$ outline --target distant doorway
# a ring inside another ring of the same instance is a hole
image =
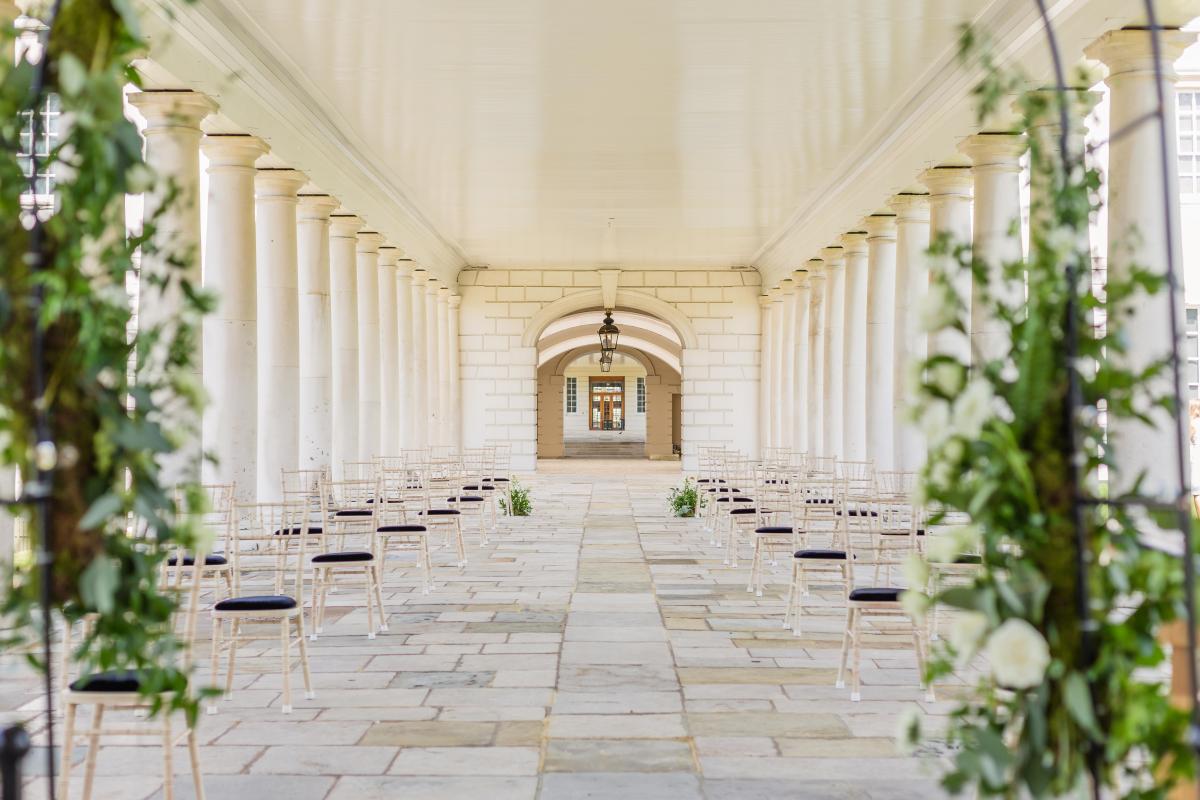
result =
[[[590,410],[589,429],[595,431],[623,431],[625,427],[624,402],[624,381],[614,381],[594,378],[590,378]]]

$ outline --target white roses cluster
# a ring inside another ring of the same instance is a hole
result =
[[[1028,689],[1041,684],[1051,660],[1048,644],[1040,632],[1026,620],[1014,618],[1003,622],[989,637],[984,653],[991,667],[992,674],[999,685],[1014,689]]]

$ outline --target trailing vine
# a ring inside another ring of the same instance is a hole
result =
[[[983,67],[985,76],[974,90],[980,122],[992,118],[1000,104],[1016,96],[1020,129],[1029,131],[1029,164],[1039,190],[1033,194],[1027,258],[996,266],[982,261],[964,244],[941,236],[930,247],[931,290],[924,316],[929,333],[966,336],[969,311],[950,286],[963,269],[972,272],[977,302],[1007,330],[1011,351],[996,359],[974,351],[971,365],[939,352],[920,364],[917,423],[930,449],[921,477],[923,498],[931,507],[967,513],[973,523],[929,540],[928,561],[950,561],[967,549],[982,553],[983,566],[969,585],[945,589],[932,598],[910,590],[904,602],[918,613],[934,602],[958,609],[948,639],[936,650],[927,675],[931,681],[961,669],[982,651],[987,664],[968,697],[953,711],[947,736],[956,754],[942,784],[951,792],[1013,798],[1066,796],[1095,780],[1095,790],[1128,798],[1162,798],[1177,779],[1191,775],[1193,760],[1186,742],[1187,713],[1171,706],[1160,675],[1165,657],[1158,636],[1163,623],[1184,617],[1181,564],[1178,557],[1144,546],[1137,521],[1125,507],[1099,504],[1082,510],[1084,536],[1076,538],[1076,497],[1096,496],[1116,454],[1105,442],[1098,405],[1106,401],[1108,418],[1141,416],[1139,409],[1172,404],[1145,388],[1169,366],[1168,355],[1140,371],[1125,364],[1123,320],[1129,305],[1166,288],[1162,273],[1139,265],[1111,271],[1103,288],[1094,286],[1087,242],[1088,221],[1099,206],[1100,174],[1079,157],[1064,159],[1049,139],[1046,123],[1059,121],[1059,97],[1051,92],[1025,92],[1030,83],[1019,71],[1001,69],[968,28],[961,39],[960,56]],[[1027,296],[1015,303],[990,292],[998,268],[1004,280],[1027,285]],[[1073,420],[1066,411],[1073,372],[1085,412]],[[1078,559],[1088,564],[1086,587],[1079,586]],[[1070,335],[1076,336],[1076,361],[1068,360]],[[1084,614],[1077,603],[1083,587],[1090,602]],[[1069,462],[1078,442],[1083,462]],[[914,722],[907,735],[920,736]]]
[[[5,255],[0,286],[0,464],[35,475],[36,411],[44,407],[57,456],[53,465],[48,525],[53,534],[51,604],[70,623],[87,616],[94,622],[73,656],[83,673],[121,668],[138,672],[141,690],[156,708],[184,709],[194,722],[197,705],[175,657],[179,647],[170,623],[176,600],[158,589],[160,562],[174,545],[203,547],[185,521],[203,502],[198,485],[169,486],[161,466],[164,457],[197,440],[202,391],[194,382],[199,320],[214,301],[189,279],[196,253],[157,243],[158,221],[182,199],[167,177],[154,175],[143,159],[141,136],[124,114],[125,86],[140,82],[130,63],[146,49],[132,5],[124,0],[62,0],[52,20],[49,2],[29,13],[51,25],[47,48],[34,43],[30,59],[0,59],[0,243]],[[34,224],[19,153],[23,126],[50,94],[61,106],[58,137],[38,168],[54,172],[53,207],[41,212],[41,268],[24,259]],[[39,628],[42,573],[29,558],[11,563],[0,603],[0,646],[26,648]],[[144,306],[180,297],[179,314],[164,324],[145,324],[131,338],[135,302],[126,279],[138,271],[138,254],[167,265],[162,272],[140,274],[138,303]],[[136,233],[126,232],[126,197],[153,190],[163,199]],[[47,378],[45,394],[34,396],[35,325],[45,336],[41,364]],[[20,503],[10,508],[36,536],[35,508]],[[36,61],[46,60],[44,95],[31,91]],[[14,46],[12,30],[3,32],[5,46]]]

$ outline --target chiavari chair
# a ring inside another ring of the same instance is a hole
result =
[[[399,459],[400,467],[382,469],[380,484],[380,504],[377,510],[376,538],[380,571],[386,568],[389,555],[398,552],[411,552],[416,554],[418,566],[423,574],[422,591],[427,594],[434,588],[428,538],[428,528],[418,514],[426,507],[420,456],[412,454]]]
[[[848,535],[845,485],[830,472],[816,472],[797,477],[790,497],[794,530],[791,580],[787,597],[783,625],[792,629],[795,635],[801,636],[805,599],[809,594],[809,586],[814,574],[827,581],[831,579],[843,589],[851,584],[852,556],[847,544]]]
[[[335,536],[339,544],[338,549],[315,554],[310,558],[313,572],[312,640],[323,632],[329,590],[335,585],[342,586],[347,577],[364,587],[368,639],[374,639],[377,632],[385,632],[388,628],[380,585],[381,578],[376,539],[377,521],[383,504],[377,480],[324,481],[321,486],[322,514],[332,527],[326,540]],[[374,609],[379,613],[380,625],[375,628]],[[347,548],[347,540],[359,546]]]

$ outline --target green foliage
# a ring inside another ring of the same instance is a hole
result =
[[[33,213],[21,204],[27,185],[17,156],[24,111],[40,104],[31,92],[34,67],[28,61],[0,63],[0,243],[4,256],[0,280],[0,462],[33,476],[35,408],[44,406],[58,452],[50,506],[54,605],[70,621],[93,615],[92,631],[73,655],[81,672],[134,669],[155,706],[184,709],[194,721],[197,700],[187,692],[188,677],[176,666],[179,644],[170,627],[176,600],[158,589],[159,566],[169,547],[195,543],[179,512],[199,509],[204,499],[195,484],[174,487],[160,469],[164,458],[197,438],[201,395],[194,378],[199,320],[213,302],[190,278],[193,253],[169,251],[155,243],[159,220],[177,204],[177,188],[143,163],[141,137],[123,112],[124,87],[139,80],[129,63],[145,50],[133,9],[125,0],[64,0],[50,32],[46,91],[58,96],[62,111],[58,142],[41,166],[57,173],[54,208],[44,212],[45,265],[38,271],[23,257],[29,247]],[[29,562],[13,564],[0,607],[1,646],[25,646],[36,636],[41,573]],[[139,305],[146,309],[170,299],[179,312],[161,323],[142,322],[135,343],[128,336],[134,305],[125,283],[138,254],[166,266],[141,275]],[[151,192],[150,216],[138,233],[126,235],[125,195]],[[44,332],[47,389],[43,397],[33,396],[35,325]],[[36,537],[39,528],[31,506],[13,507]]]
[[[1191,774],[1193,760],[1185,744],[1186,713],[1172,707],[1158,675],[1165,662],[1157,635],[1163,623],[1182,617],[1182,564],[1176,559],[1140,544],[1137,522],[1122,508],[1097,507],[1083,511],[1085,553],[1078,553],[1072,498],[1099,491],[1101,471],[1113,465],[1113,447],[1104,447],[1096,403],[1107,400],[1109,419],[1129,416],[1167,399],[1149,395],[1148,381],[1166,362],[1137,371],[1124,364],[1121,322],[1128,305],[1164,288],[1161,272],[1119,262],[1114,253],[1103,292],[1091,286],[1091,259],[1085,245],[1089,217],[1098,206],[1099,175],[1072,153],[1065,164],[1047,134],[1034,132],[1029,142],[1034,192],[1028,259],[996,266],[975,260],[967,247],[943,237],[931,245],[931,306],[925,310],[926,329],[938,336],[963,337],[970,312],[951,286],[964,269],[973,273],[976,302],[1007,331],[1012,350],[1001,357],[974,352],[969,367],[948,354],[934,353],[918,369],[919,397],[914,416],[930,446],[921,489],[931,507],[967,512],[984,558],[972,586],[945,590],[932,599],[976,616],[986,628],[978,643],[944,642],[929,666],[931,680],[954,671],[1007,620],[1026,619],[1048,645],[1051,658],[1041,683],[1025,689],[1006,684],[995,659],[972,693],[952,714],[948,737],[958,752],[942,783],[951,791],[1003,797],[1059,797],[1075,793],[1086,781],[1090,759],[1098,767],[1106,796],[1161,799],[1174,781]],[[1000,68],[967,30],[961,54],[980,63],[985,74],[975,93],[982,122],[1029,80]],[[1021,129],[1038,132],[1058,119],[1058,103],[1052,94],[1020,94]],[[1094,658],[1085,657],[1085,623],[1078,611],[1076,561],[1086,559]],[[1007,300],[995,293],[997,268],[1006,282],[1027,282],[1027,299]],[[1072,420],[1067,411],[1071,371],[1078,380],[1085,411]],[[1078,486],[1069,460],[1074,438],[1083,450]],[[1066,357],[1069,324],[1078,330],[1078,359]],[[1098,311],[1107,311],[1107,326],[1093,325]]]
[[[500,506],[505,515],[516,516],[529,516],[532,511],[532,505],[528,489],[520,485],[520,481],[513,477],[509,490],[500,498]]]
[[[687,477],[681,487],[672,488],[668,500],[673,514],[677,517],[695,517],[705,504],[705,497],[699,493],[697,485],[692,477]]]

